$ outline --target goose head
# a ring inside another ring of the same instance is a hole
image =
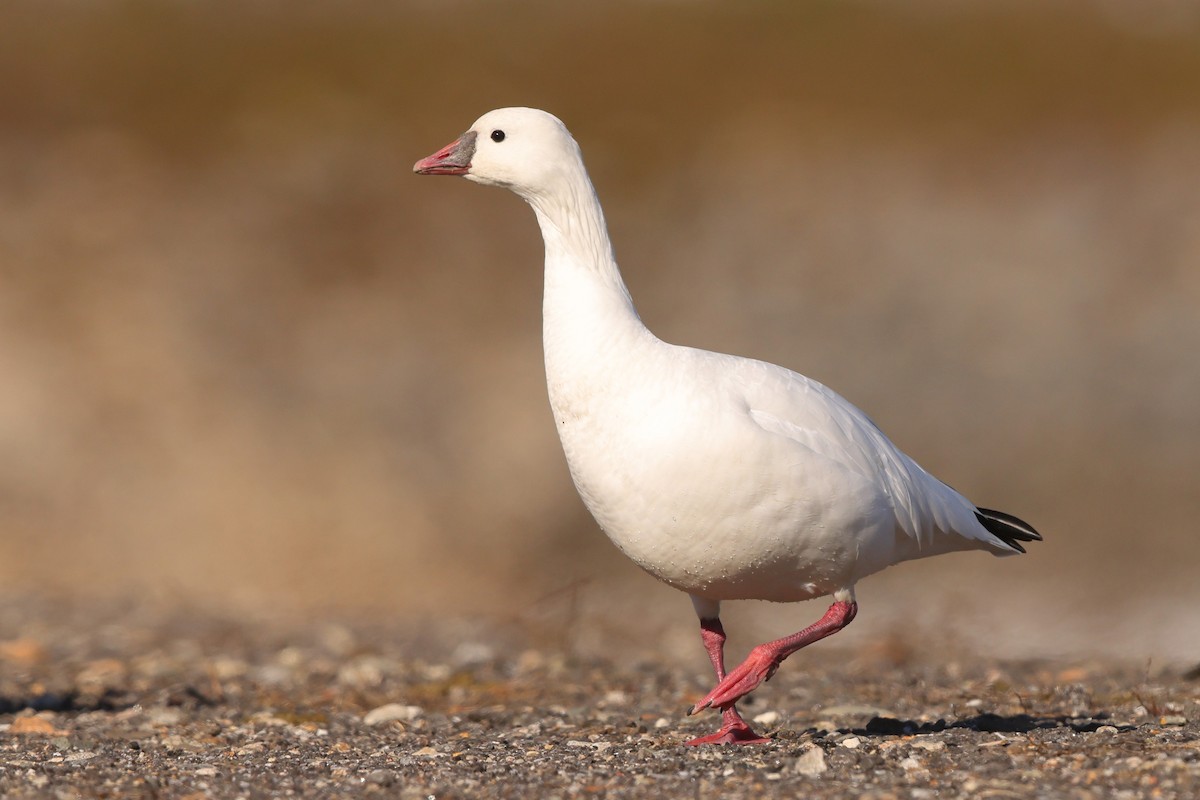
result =
[[[483,115],[459,138],[414,165],[414,173],[428,175],[460,175],[473,182],[507,188],[528,200],[560,190],[562,182],[583,174],[586,179],[578,146],[562,122],[552,114],[536,109],[516,107],[495,110]]]

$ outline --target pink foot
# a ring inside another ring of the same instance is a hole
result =
[[[732,744],[736,745],[768,743],[771,739],[760,736],[743,720],[735,709],[731,707],[725,711],[722,728],[715,733],[695,738],[685,743],[689,746],[696,746],[712,744]]]
[[[767,645],[759,645],[753,649],[745,661],[725,676],[714,689],[690,710],[688,715],[695,714],[709,707],[722,708],[729,707],[738,700],[748,694],[773,675],[782,659],[778,649]]]
[[[717,668],[718,684],[710,693],[692,708],[689,714],[694,714],[708,707],[728,709],[739,699],[752,691],[772,676],[782,661],[797,650],[834,633],[848,625],[856,617],[857,605],[853,600],[836,600],[818,622],[792,635],[754,647],[744,663],[722,677],[719,658],[714,657],[713,662]],[[719,621],[714,620],[711,633],[713,645],[724,645],[724,636]],[[710,656],[715,652],[710,647]]]

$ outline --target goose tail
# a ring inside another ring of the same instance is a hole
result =
[[[1016,552],[1023,553],[1027,552],[1021,542],[1041,541],[1043,537],[1028,523],[1012,515],[1003,512],[982,508],[976,508],[975,515],[977,519],[984,528],[1011,549]]]

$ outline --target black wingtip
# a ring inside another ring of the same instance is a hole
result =
[[[976,508],[976,516],[979,521],[987,530],[1009,546],[1022,553],[1027,552],[1020,542],[1041,541],[1043,537],[1028,523],[1010,514],[989,509]]]

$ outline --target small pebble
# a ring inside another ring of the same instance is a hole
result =
[[[917,739],[911,743],[912,748],[933,752],[945,750],[946,746],[945,742],[939,740],[925,739]]]
[[[411,722],[424,713],[420,706],[391,703],[373,709],[366,714],[363,719],[364,724],[372,726],[394,721]]]
[[[607,741],[598,741],[594,742],[590,741],[573,740],[568,740],[566,744],[571,747],[584,748],[592,748],[601,752],[611,747],[614,743]]]
[[[384,786],[388,786],[395,782],[395,774],[389,770],[379,769],[373,771],[366,776],[365,782],[371,784]]]
[[[485,643],[468,641],[460,643],[455,649],[449,660],[456,666],[462,668],[483,664],[495,660],[495,650]]]
[[[29,716],[15,718],[9,727],[9,733],[18,734],[51,735],[59,732],[51,720],[41,716]]]
[[[828,769],[824,752],[820,747],[810,746],[797,759],[793,765],[793,772],[810,777],[814,777],[824,774]]]
[[[155,707],[149,709],[146,713],[147,721],[153,726],[167,727],[176,725],[180,723],[184,716],[183,710],[177,707]]]

